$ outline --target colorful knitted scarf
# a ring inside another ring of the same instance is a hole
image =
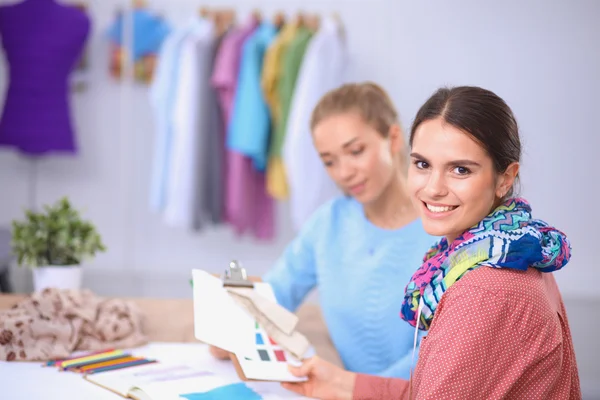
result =
[[[467,272],[482,266],[523,270],[532,267],[542,272],[551,272],[561,269],[571,258],[571,247],[566,235],[542,221],[531,218],[531,207],[523,198],[512,198],[503,203],[479,223],[462,234],[449,245],[445,237],[427,252],[422,265],[412,277],[405,290],[405,297],[401,311],[401,317],[416,328],[419,301],[423,300],[419,329],[428,330],[439,302],[446,290]]]

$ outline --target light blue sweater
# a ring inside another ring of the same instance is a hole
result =
[[[327,203],[317,210],[272,269],[262,278],[273,286],[278,303],[294,312],[311,290],[317,286],[323,315],[333,342],[347,370],[376,375],[408,379],[411,365],[414,329],[399,316],[405,287],[413,273],[421,264],[424,254],[437,239],[424,231],[419,219],[398,230],[385,230],[374,225],[365,216],[362,206],[352,198],[340,197]]]

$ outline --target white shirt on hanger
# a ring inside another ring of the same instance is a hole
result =
[[[203,63],[199,62],[198,41],[214,40],[212,21],[203,19],[198,19],[195,27],[187,36],[182,43],[172,117],[173,135],[171,162],[167,184],[167,200],[164,214],[165,222],[172,226],[192,229],[197,205],[196,199],[201,171],[200,165],[201,143],[202,137],[198,118],[199,112],[202,108],[202,85],[209,85],[199,78],[203,75],[199,69],[203,67]]]
[[[163,213],[166,202],[166,190],[168,178],[168,168],[171,163],[171,146],[172,134],[171,117],[172,105],[175,94],[175,86],[174,82],[178,73],[178,68],[180,45],[193,25],[188,23],[184,27],[177,29],[169,35],[161,47],[153,80],[149,89],[150,102],[152,106],[156,124],[156,135],[154,147],[150,201],[151,210]]]
[[[322,96],[327,92],[340,86],[345,83],[348,59],[346,44],[337,21],[329,17],[324,17],[319,29],[310,42],[305,53],[296,83],[291,105],[283,149],[283,156],[290,192],[291,217],[294,228],[298,230],[319,206],[331,198],[340,194],[340,192],[328,175],[313,144],[310,128],[310,119],[313,110]]]

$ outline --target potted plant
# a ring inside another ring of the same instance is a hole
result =
[[[46,288],[51,287],[66,289],[81,289],[82,274],[81,265],[83,261],[94,257],[97,252],[102,252],[106,250],[100,236],[91,222],[81,219],[79,212],[73,208],[68,198],[64,197],[51,206],[45,205],[42,212],[36,212],[26,209],[24,221],[12,221],[12,236],[11,245],[19,266],[29,267],[33,269],[34,285],[35,291],[40,291]]]

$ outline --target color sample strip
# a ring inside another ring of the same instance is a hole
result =
[[[260,333],[256,333],[256,344],[259,345],[263,345],[265,344],[262,336]]]
[[[255,336],[255,343],[257,346],[257,350],[260,361],[273,362],[287,362],[286,352],[270,337],[261,329],[261,328],[257,321],[255,324],[256,331]],[[271,349],[272,353],[268,351]],[[272,356],[274,353],[274,357]]]
[[[270,361],[270,359],[269,355],[267,351],[263,349],[259,349],[258,351],[260,359],[263,361]]]
[[[286,360],[285,353],[281,350],[274,350],[275,356],[277,360],[277,361],[282,362],[286,362]]]

